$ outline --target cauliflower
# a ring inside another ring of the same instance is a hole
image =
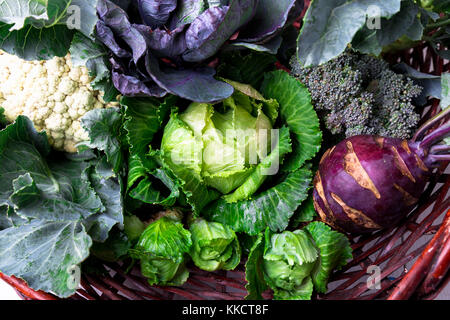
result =
[[[30,118],[38,131],[45,130],[49,139],[50,144],[57,150],[72,152],[77,152],[76,144],[89,139],[87,132],[81,126],[80,120],[89,110],[117,106],[118,103],[105,103],[102,98],[103,93],[92,89],[87,68],[83,67],[74,67],[71,62],[70,55],[63,57],[58,57],[45,61],[25,61],[13,55],[0,51],[0,105],[4,110],[4,115],[9,122],[13,122],[19,115],[24,115]]]

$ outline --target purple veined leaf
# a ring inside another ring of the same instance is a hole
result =
[[[122,66],[113,58],[111,58],[110,61],[112,65],[112,69],[111,76],[113,83],[116,88],[122,95],[132,97],[150,96],[159,97],[163,97],[167,92],[156,84],[150,78],[147,80],[143,80],[139,78],[138,72],[132,75],[130,74],[124,74]]]
[[[159,57],[165,57],[172,58],[180,56],[187,49],[185,37],[185,25],[171,31],[168,31],[164,29],[156,29],[152,31],[150,27],[143,25],[133,25],[134,28],[141,32],[147,42],[148,46],[153,53]]]
[[[178,0],[178,4],[176,9],[172,15],[169,25],[169,29],[172,30],[185,25],[192,23],[206,8],[204,1],[194,0]]]
[[[214,55],[227,40],[242,26],[249,22],[255,14],[258,0],[231,0],[229,6],[217,7],[213,7],[206,10],[193,21],[186,32],[186,42],[189,50],[183,54],[183,60],[190,62],[195,62],[202,61]]]
[[[138,4],[138,9],[140,13],[141,17],[145,24],[151,27],[152,29],[163,26],[169,20],[171,12],[175,10],[177,6],[177,0],[137,0]]]
[[[282,30],[289,20],[298,17],[303,9],[303,1],[299,0],[279,0],[275,1],[271,0],[259,0],[259,1],[256,13],[252,20],[240,33],[237,41],[242,42],[259,42],[278,33],[278,32]]]
[[[234,90],[232,86],[224,82],[214,79],[215,70],[211,68],[193,69],[189,69],[179,70],[167,67],[161,68],[160,64],[157,58],[150,53],[146,55],[146,67],[148,72],[154,81],[162,88],[173,94],[189,100],[197,102],[210,103],[218,102],[231,96]]]
[[[139,31],[134,28],[130,22],[127,13],[121,8],[112,2],[107,0],[99,0],[97,7],[97,12],[99,16],[100,20],[102,20],[104,24],[112,30],[115,36],[123,40],[131,49],[133,55],[133,59],[135,63],[146,53],[147,48],[146,41]]]
[[[106,47],[112,51],[115,56],[122,58],[130,58],[131,54],[130,53],[119,46],[114,37],[114,35],[111,29],[105,25],[103,21],[99,20],[96,25],[97,40],[98,38]]]

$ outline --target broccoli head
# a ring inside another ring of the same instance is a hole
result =
[[[406,139],[411,137],[421,117],[416,112],[412,100],[421,94],[422,88],[414,84],[412,80],[403,75],[396,73],[390,69],[386,61],[367,55],[347,51],[336,58],[322,65],[304,69],[298,62],[295,56],[291,59],[291,66],[292,74],[305,84],[309,91],[315,108],[327,128],[332,134],[350,136],[361,134],[375,134]]]

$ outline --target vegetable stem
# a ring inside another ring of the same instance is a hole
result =
[[[450,136],[450,121],[447,121],[447,122],[435,130],[434,129],[431,133],[424,137],[424,138],[421,143],[420,141],[419,147],[423,149],[426,149],[430,147],[436,142],[440,141],[445,138],[449,136]]]
[[[416,132],[411,140],[413,142],[417,141],[418,139],[424,135],[426,131],[432,127],[437,123],[443,119],[444,119],[450,115],[450,108],[447,108],[436,115],[423,124]]]
[[[430,153],[432,154],[436,154],[440,152],[446,152],[450,151],[450,145],[435,145],[430,148]]]
[[[434,155],[429,155],[429,160],[430,158],[433,162],[446,161],[450,161],[450,154],[442,155],[438,155],[432,154]]]
[[[450,25],[450,19],[447,17],[443,17],[445,18],[444,20],[433,23],[431,23],[427,25],[427,29],[433,29],[445,26]]]

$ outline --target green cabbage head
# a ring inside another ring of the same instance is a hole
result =
[[[241,250],[237,236],[233,230],[229,227],[220,223],[214,222],[209,222],[203,219],[199,218],[193,221],[190,226],[190,231],[192,235],[192,240],[193,244],[190,253],[192,259],[195,265],[201,269],[208,271],[215,271],[220,269],[225,270],[232,270],[239,264],[241,256]]]
[[[189,273],[185,265],[186,260],[189,251],[192,244],[190,232],[184,228],[181,222],[168,217],[162,217],[149,225],[141,235],[135,249],[131,251],[131,256],[140,260],[141,270],[142,274],[147,277],[150,285],[158,284],[161,285],[181,285],[187,280]]]
[[[311,274],[318,259],[319,252],[309,232],[302,230],[297,230],[293,232],[287,231],[272,235],[266,234],[266,244],[263,257],[263,268],[265,280],[274,291],[274,297],[277,299],[309,299],[311,296],[313,285]]]
[[[161,148],[165,161],[178,177],[182,177],[186,181],[194,179],[201,182],[223,194],[227,194],[243,184],[249,177],[257,166],[271,151],[272,124],[271,120],[264,112],[272,112],[268,103],[250,98],[242,93],[238,92],[231,97],[216,105],[201,103],[193,103],[183,112],[179,114],[172,114],[171,118],[164,131]],[[259,179],[252,188],[257,188],[263,180]]]

